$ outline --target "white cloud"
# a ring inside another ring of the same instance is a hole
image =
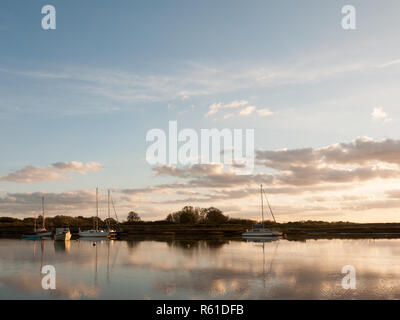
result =
[[[257,112],[258,115],[263,117],[270,116],[274,114],[274,112],[270,111],[270,110],[266,108],[264,109],[258,109]]]
[[[34,183],[46,181],[57,181],[64,180],[67,178],[61,174],[57,172],[52,168],[39,168],[31,166],[28,166],[16,171],[0,177],[0,181],[5,181],[19,183]]]
[[[208,111],[205,115],[205,117],[208,117],[216,115],[219,112],[223,110],[236,109],[240,107],[245,107],[238,111],[225,113],[222,117],[224,119],[228,119],[237,116],[248,116],[256,112],[260,116],[264,117],[273,115],[275,113],[270,110],[266,108],[262,109],[258,109],[255,105],[247,105],[250,103],[246,100],[236,100],[229,103],[224,103],[220,102],[211,104],[208,109]]]
[[[205,117],[208,117],[215,114],[222,109],[231,109],[240,107],[248,104],[248,101],[244,100],[236,100],[229,103],[225,104],[221,102],[217,103],[213,103],[213,104],[209,106],[209,110],[205,115]]]
[[[171,188],[171,190],[186,188],[227,188],[258,184],[262,183],[267,184],[272,188],[285,188],[299,186],[313,186],[328,187],[334,185],[357,185],[361,183],[378,179],[387,180],[400,178],[400,140],[389,140],[375,141],[369,138],[362,137],[348,143],[339,143],[316,149],[310,148],[288,150],[266,151],[256,150],[257,163],[275,171],[271,173],[239,175],[234,171],[228,170],[220,165],[197,165],[179,168],[171,165],[157,167],[153,169],[156,174],[162,176],[168,176],[187,180],[186,184],[176,185],[178,184],[163,185],[163,188]]]
[[[354,141],[347,143],[339,143],[316,149],[310,148],[296,149],[288,150],[286,149],[274,151],[268,151],[256,150],[256,160],[267,167],[282,170],[289,170],[293,167],[306,167],[310,166],[317,167],[325,167],[328,165],[335,167],[338,165],[349,166],[373,166],[379,163],[384,163],[397,166],[400,165],[400,140],[388,139],[377,141],[367,137],[357,137]]]
[[[84,210],[93,208],[93,203],[95,200],[95,192],[92,190],[80,190],[78,191],[74,191],[58,193],[45,193],[41,192],[25,193],[7,193],[4,195],[0,196],[0,211],[9,214],[35,214],[40,208],[40,202],[43,195],[46,199],[46,208],[53,214],[65,214],[66,212],[75,211],[80,214]]]
[[[227,108],[237,108],[241,106],[247,105],[248,103],[248,101],[244,100],[238,100],[234,101],[224,106]]]
[[[208,117],[217,113],[220,108],[221,108],[222,104],[223,103],[215,103],[209,106],[209,110],[205,115],[205,117]]]
[[[101,164],[94,162],[89,162],[85,164],[75,161],[69,162],[61,162],[55,163],[48,167],[44,168],[37,167],[31,166],[27,166],[14,172],[10,173],[6,175],[0,176],[0,181],[3,181],[19,183],[34,183],[48,181],[58,181],[70,179],[62,173],[78,173],[84,175],[90,171],[99,171],[103,169],[103,167]]]
[[[384,68],[394,65],[400,64],[400,59],[395,60],[391,61],[390,61],[386,63],[382,64],[377,67],[381,68]]]
[[[85,174],[89,171],[99,171],[103,169],[103,167],[101,164],[94,162],[89,162],[86,164],[84,164],[80,162],[74,161],[70,161],[72,162],[60,162],[52,164],[53,167],[61,171],[68,172],[75,172],[83,174]]]
[[[385,122],[389,122],[392,120],[388,115],[383,109],[383,107],[377,107],[379,108],[374,108],[372,113],[371,114],[372,119],[375,120],[382,120]]]
[[[249,106],[243,109],[238,113],[241,115],[246,115],[244,116],[252,114],[256,109],[256,107],[254,106]]]

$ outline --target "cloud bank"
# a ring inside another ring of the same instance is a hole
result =
[[[23,168],[16,171],[10,173],[6,175],[0,176],[0,181],[4,181],[18,183],[33,183],[42,182],[57,181],[69,179],[64,173],[78,173],[84,175],[88,172],[93,171],[95,172],[103,169],[103,166],[101,164],[94,162],[89,162],[85,164],[75,161],[69,162],[59,162],[55,163],[48,167],[44,168],[37,167],[31,166],[27,166]]]

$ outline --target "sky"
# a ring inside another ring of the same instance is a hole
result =
[[[278,221],[313,220],[366,222],[400,222],[400,133],[397,129],[400,118],[398,80],[400,73],[400,45],[398,41],[400,4],[397,0],[329,1],[305,0],[301,1],[231,0],[210,1],[178,0],[156,1],[58,1],[20,1],[2,0],[0,6],[0,216],[25,217],[41,213],[41,197],[45,195],[47,215],[95,215],[95,187],[100,188],[100,217],[106,217],[106,191],[111,188],[117,211],[123,220],[129,211],[134,210],[145,220],[161,219],[186,205],[205,207],[216,206],[232,217],[260,219],[259,185],[263,184]],[[146,152],[150,144],[146,139],[147,133],[156,127],[168,132],[169,121],[176,121],[179,129],[253,129],[255,137],[255,167],[252,173],[241,175],[224,163],[192,165],[150,164],[146,161]],[[56,8],[56,30],[43,30],[41,8],[49,3]],[[342,7],[349,4],[356,8],[356,30],[343,30],[342,25]]]

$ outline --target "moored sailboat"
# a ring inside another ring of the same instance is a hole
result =
[[[50,237],[52,234],[52,232],[48,231],[47,230],[45,226],[45,212],[44,201],[44,197],[42,197],[42,225],[41,227],[36,229],[36,227],[34,232],[42,237]]]
[[[107,230],[101,230],[99,229],[98,218],[98,188],[96,188],[96,217],[94,221],[94,228],[90,230],[85,231],[81,231],[77,234],[79,234],[79,237],[88,237],[92,238],[107,237],[109,233],[109,231]]]
[[[44,197],[42,197],[42,226],[39,228],[37,228],[36,223],[36,217],[34,220],[34,228],[33,233],[24,234],[21,236],[25,239],[39,239],[43,237],[51,237],[52,233],[53,232],[47,231],[47,230],[45,226],[45,216],[44,201]]]
[[[252,230],[248,230],[241,235],[245,238],[252,239],[259,239],[271,237],[277,237],[281,235],[282,235],[282,233],[277,231],[271,230],[264,228],[264,217],[263,202],[263,198],[265,195],[263,191],[263,187],[261,184],[261,203],[262,221],[261,226],[259,225],[253,226]],[[266,197],[270,211],[271,214],[273,218],[274,222],[276,222],[275,218],[272,211],[271,206],[270,206],[267,198]]]

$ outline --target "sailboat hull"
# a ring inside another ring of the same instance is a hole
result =
[[[37,233],[28,234],[24,234],[21,236],[25,239],[34,239],[51,238],[52,232],[35,232]]]
[[[40,238],[40,235],[34,234],[28,235],[30,234],[25,234],[21,236],[23,237],[21,238],[28,240],[40,240],[41,236]]]
[[[101,238],[108,237],[109,232],[107,231],[102,231],[91,230],[87,231],[79,232],[79,237],[92,238]]]
[[[250,238],[258,238],[273,237],[277,237],[281,235],[283,233],[276,231],[274,231],[266,229],[253,229],[251,230],[246,232],[242,234],[243,237]]]

